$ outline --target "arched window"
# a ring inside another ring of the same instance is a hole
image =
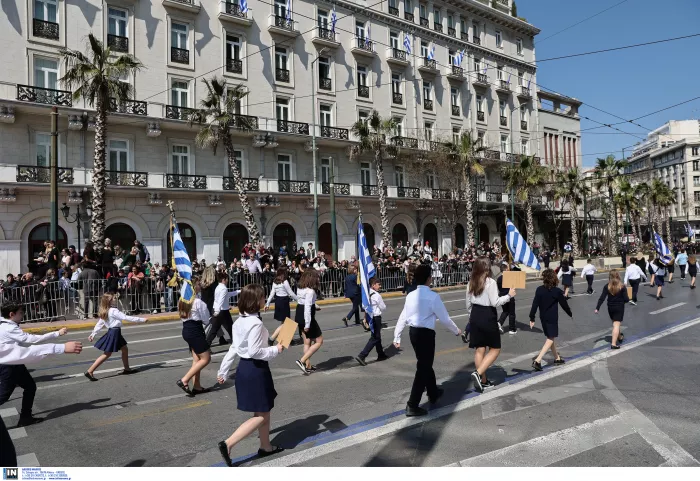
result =
[[[197,258],[197,250],[196,235],[194,229],[188,224],[178,222],[178,228],[184,245],[186,249],[191,262]],[[167,247],[168,263],[170,263],[172,256],[172,232],[168,231]]]
[[[429,222],[424,228],[424,232],[423,236],[424,236],[423,242],[429,242],[429,246],[431,247],[434,257],[438,254],[438,234],[437,229],[435,225]]]
[[[43,255],[45,251],[44,242],[50,240],[49,231],[50,233],[50,223],[44,223],[38,225],[31,230],[28,237],[28,261],[31,263],[37,258]],[[55,239],[59,252],[63,249],[67,248],[67,239],[65,231],[59,225],[58,230],[58,239]],[[60,255],[59,257],[59,264],[60,262]]]
[[[331,223],[325,223],[320,226],[319,232],[319,246],[318,250],[324,253],[326,258],[332,258],[332,246]],[[338,233],[336,228],[336,246],[339,247],[338,240]]]
[[[372,226],[367,223],[363,223],[363,228],[368,248],[371,254],[372,253],[375,245],[375,232]]]
[[[392,243],[395,247],[400,240],[405,247],[409,244],[408,235],[407,229],[403,223],[397,223],[392,230]]]
[[[128,225],[124,223],[115,223],[106,228],[105,233],[105,237],[111,239],[113,250],[117,245],[128,251],[132,248],[137,237],[133,229]]]
[[[235,259],[240,259],[244,247],[249,241],[249,234],[246,227],[239,223],[233,223],[228,225],[223,234],[223,260],[228,265]]]
[[[465,245],[465,232],[464,228],[461,224],[457,224],[455,228],[455,241],[456,245],[452,247],[458,247],[456,248],[464,249]]]
[[[273,248],[277,250],[283,245],[286,247],[287,253],[291,255],[293,251],[293,245],[296,240],[296,233],[293,227],[286,223],[281,223],[274,228],[273,235]]]

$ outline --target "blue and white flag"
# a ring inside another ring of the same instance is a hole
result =
[[[288,22],[291,20],[291,0],[287,0],[286,6],[285,8],[286,12],[286,16],[285,17]]]
[[[171,218],[172,228],[172,246],[173,262],[177,270],[179,277],[183,280],[180,296],[185,302],[190,303],[194,301],[195,295],[191,280],[192,276],[192,265],[178,229],[174,216]]]
[[[532,75],[531,74],[529,81],[528,79],[527,87],[528,91],[530,88],[530,84],[532,79]]]
[[[507,82],[508,84],[509,85],[510,85],[512,72],[510,72],[508,78]]]
[[[662,263],[666,265],[674,259],[671,252],[664,242],[661,235],[655,232],[654,233],[654,243],[655,249]]]
[[[337,21],[337,18],[335,6],[333,6],[333,9],[331,13],[331,32],[335,33],[335,29]]]
[[[688,222],[686,222],[686,228],[689,242],[693,240],[695,235],[695,231],[693,230]]]
[[[427,59],[432,60],[434,60],[435,50],[434,44],[429,51],[427,57]]]
[[[506,226],[507,230],[506,235],[506,244],[513,257],[514,262],[523,264],[529,267],[537,270],[541,269],[538,259],[530,248],[513,223],[507,218]]]
[[[358,223],[358,254],[360,278],[362,303],[362,306],[365,310],[367,319],[372,333],[374,333],[373,314],[370,299],[370,289],[369,280],[375,275],[376,271],[373,265],[371,255],[367,245],[367,241],[365,236],[361,219]]]
[[[248,11],[248,7],[247,0],[240,0],[239,5],[241,14],[242,13],[247,13]]]
[[[463,55],[462,51],[461,50],[457,52],[453,58],[453,64],[458,67],[461,66]]]
[[[407,54],[411,54],[411,42],[409,38],[407,33],[405,33],[403,43],[405,50]]]
[[[366,40],[369,41],[371,41],[371,32],[370,25],[368,22],[367,31]]]

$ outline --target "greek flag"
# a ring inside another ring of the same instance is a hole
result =
[[[370,300],[370,289],[369,280],[375,275],[376,271],[373,265],[370,252],[368,248],[361,219],[358,223],[358,253],[361,287],[362,305],[365,310],[371,332],[374,333],[373,315]]]
[[[655,249],[662,263],[666,265],[673,259],[671,252],[664,242],[660,234],[654,232],[654,241]]]
[[[285,8],[286,12],[286,16],[285,17],[288,22],[291,20],[291,0],[287,0],[286,6]]]
[[[411,53],[411,42],[406,32],[404,36],[403,44],[405,48],[406,53],[410,55]]]
[[[370,25],[368,22],[367,30],[367,34],[366,39],[368,42],[371,41],[371,36]]]
[[[337,22],[337,18],[335,6],[333,6],[333,9],[331,13],[331,32],[335,33],[335,27]]]
[[[510,86],[512,72],[510,72],[508,78],[507,82]]]
[[[463,56],[463,52],[461,50],[457,52],[453,59],[453,62],[455,66],[461,66],[461,64]]]
[[[239,3],[239,5],[241,13],[247,13],[248,11],[248,7],[247,0],[240,0]]]
[[[513,223],[507,218],[506,226],[507,230],[506,237],[506,244],[513,257],[514,262],[523,264],[534,269],[539,270],[541,269],[539,262],[537,258],[530,248]]]
[[[435,48],[433,45],[432,47],[428,53],[427,58],[427,59],[432,60],[434,59]]]
[[[183,281],[180,295],[185,302],[190,303],[194,301],[195,297],[195,293],[191,282],[192,272],[192,265],[178,229],[174,216],[171,218],[172,232],[172,246],[173,260],[179,276]]]
[[[532,79],[532,75],[531,74],[529,81],[528,79],[527,87],[528,91],[530,88],[530,84]]]
[[[688,240],[691,241],[693,240],[695,235],[695,231],[693,230],[688,222],[686,222]]]

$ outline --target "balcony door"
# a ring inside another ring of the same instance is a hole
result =
[[[187,82],[174,80],[171,87],[171,105],[179,107],[188,107],[189,104],[188,99],[188,86]]]
[[[291,180],[291,156],[284,154],[278,154],[278,180],[287,181]]]
[[[361,163],[361,183],[364,187],[365,186],[371,185],[371,175],[370,164],[366,162],[362,162],[364,163]]]
[[[51,155],[50,156],[51,149],[51,139],[50,134],[38,133],[35,136],[36,158],[36,165],[39,167],[50,167]]]
[[[108,34],[123,37],[128,37],[127,32],[127,12],[123,10],[109,7],[108,12]]]
[[[34,0],[34,18],[45,21],[56,23],[58,23],[58,0]]]
[[[332,109],[330,105],[320,105],[320,127],[332,127]]]
[[[124,172],[128,171],[128,142],[125,140],[110,140],[108,144],[108,170],[116,172]]]
[[[172,47],[184,50],[188,50],[187,38],[188,36],[188,26],[183,24],[176,23],[172,23],[171,28],[171,45]]]
[[[189,146],[185,145],[173,145],[171,156],[171,166],[172,174],[179,175],[188,175],[190,170]]]
[[[49,89],[58,89],[58,79],[59,75],[58,61],[51,59],[38,57],[34,57],[34,86]]]

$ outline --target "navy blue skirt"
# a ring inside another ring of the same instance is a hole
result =
[[[566,287],[571,287],[573,284],[573,275],[571,274],[563,274],[562,277],[562,285]]]
[[[469,322],[470,328],[470,340],[469,347],[474,348],[487,347],[497,349],[501,349],[501,341],[500,332],[498,328],[497,312],[496,307],[473,304]]]
[[[201,354],[209,350],[209,345],[206,340],[205,332],[202,321],[188,320],[183,322],[182,337],[187,343],[190,350],[197,354]]]
[[[235,385],[237,400],[237,408],[242,411],[249,412],[258,412],[262,413],[271,411],[274,406],[274,400],[277,396],[268,362],[266,361],[245,358],[241,358],[236,371],[235,381]]]
[[[104,352],[119,352],[122,348],[128,344],[121,334],[121,328],[117,327],[108,329],[107,333],[104,335],[96,342],[94,347]]]
[[[655,285],[658,286],[664,286],[664,276],[658,276],[658,274],[655,278]]]
[[[298,325],[299,333],[300,337],[305,336],[310,339],[316,339],[322,335],[322,332],[315,318],[316,308],[315,304],[311,308],[311,320],[309,330],[308,332],[304,332],[305,326],[304,309],[305,305],[298,304],[296,308],[295,319]]]
[[[274,319],[280,322],[284,322],[286,318],[291,318],[290,307],[290,301],[288,296],[281,297],[275,296],[275,306]]]

